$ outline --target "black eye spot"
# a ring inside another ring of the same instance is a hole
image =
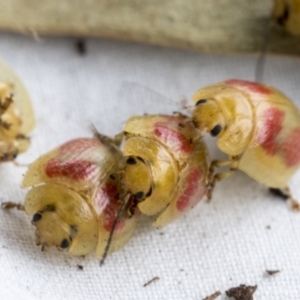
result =
[[[221,131],[222,130],[222,126],[220,125],[216,125],[211,131],[210,133],[212,137],[213,135],[214,137],[218,135]]]
[[[201,99],[197,101],[195,105],[195,106],[199,106],[197,105],[205,103],[208,101],[205,99]]]
[[[134,195],[136,199],[136,200],[140,200],[144,198],[144,192],[140,191],[142,192],[139,192]]]
[[[34,213],[32,220],[33,222],[37,222],[37,221],[41,220],[42,216],[41,214],[37,213],[35,215]]]
[[[60,245],[60,247],[64,249],[69,247],[69,241],[67,239],[63,239],[63,240]]]
[[[131,165],[135,165],[137,163],[135,159],[133,157],[129,157],[126,162],[127,164]]]

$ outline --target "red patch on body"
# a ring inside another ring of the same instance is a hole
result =
[[[185,153],[191,153],[193,149],[193,147],[189,140],[180,132],[172,129],[168,127],[167,128],[168,124],[162,122],[158,122],[154,124],[154,133],[164,144],[169,145],[171,149],[175,147],[175,150],[179,150]]]
[[[265,111],[263,116],[265,120],[263,130],[260,134],[257,140],[260,145],[265,151],[268,155],[273,156],[277,153],[282,153],[285,164],[288,167],[292,167],[298,165],[300,162],[300,128],[294,128],[284,140],[282,143],[275,140],[283,127],[283,123],[285,114],[284,112],[277,108],[270,108]]]
[[[225,81],[225,83],[230,85],[235,86],[246,88],[252,92],[263,94],[267,95],[272,93],[272,91],[265,86],[257,83],[248,81],[233,79]]]
[[[266,110],[263,115],[264,121],[264,125],[262,131],[258,137],[258,142],[268,155],[275,155],[276,151],[278,151],[280,147],[280,145],[276,142],[276,138],[282,129],[282,126],[284,118],[285,113],[281,110],[277,108],[273,107],[271,107]]]
[[[285,162],[288,167],[291,167],[299,164],[300,162],[300,128],[296,128],[292,130],[292,131],[281,146],[284,157]]]
[[[73,152],[79,153],[94,147],[98,147],[102,145],[101,144],[97,139],[89,138],[78,138],[80,139],[75,139],[68,142],[59,147],[59,152],[60,154],[64,154],[68,153]]]
[[[186,180],[186,186],[180,197],[178,199],[176,204],[179,211],[185,211],[189,206],[190,201],[200,188],[201,183],[200,182],[202,175],[199,169],[195,167],[190,172]]]
[[[104,206],[103,209],[104,208],[102,212],[103,218],[103,225],[105,230],[109,232],[111,231],[114,223],[122,204],[119,198],[119,194],[117,186],[112,183],[108,182],[103,186],[101,188],[101,196],[100,196],[98,201],[99,205]],[[115,228],[115,232],[121,231],[124,228],[125,224],[125,220],[121,218],[120,218]]]
[[[69,178],[73,180],[80,181],[86,180],[89,176],[95,169],[95,165],[91,162],[84,160],[76,160],[64,162],[60,162],[60,161],[54,158],[50,160],[49,161],[45,167],[45,171],[46,175],[50,178],[59,177],[65,177]]]

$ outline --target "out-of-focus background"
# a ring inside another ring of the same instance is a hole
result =
[[[28,217],[18,211],[0,212],[0,299],[202,299],[218,290],[223,294],[217,299],[227,299],[223,293],[230,288],[242,284],[259,286],[253,299],[271,300],[299,299],[300,238],[299,234],[300,214],[291,211],[285,203],[269,194],[268,190],[239,171],[235,175],[219,183],[211,203],[201,203],[188,214],[164,228],[159,230],[154,229],[146,218],[141,221],[132,239],[124,248],[110,256],[103,267],[99,268],[99,262],[91,255],[85,258],[75,258],[54,249],[43,253],[34,243],[34,229]],[[164,43],[169,46],[202,50],[197,52],[85,36],[88,30],[81,34],[62,32],[60,37],[47,37],[41,27],[28,26],[26,32],[19,25],[24,23],[25,16],[35,15],[39,20],[46,19],[46,14],[39,13],[39,9],[50,8],[49,20],[55,20],[52,4],[34,5],[35,1],[10,1],[10,3],[27,3],[27,10],[19,10],[14,19],[4,15],[0,8],[0,25],[4,28],[4,19],[19,26],[20,30],[13,29],[15,33],[1,31],[0,36],[0,57],[15,70],[26,86],[31,96],[37,121],[36,129],[31,133],[32,144],[29,150],[17,158],[18,162],[28,164],[50,149],[72,138],[91,136],[89,126],[91,122],[103,133],[114,134],[120,131],[124,122],[130,115],[138,113],[165,112],[170,113],[178,107],[182,99],[190,100],[192,94],[200,87],[231,78],[255,80],[255,69],[262,43],[265,39],[272,3],[261,13],[257,12],[262,25],[259,38],[252,48],[242,49],[244,44],[235,43],[235,48],[221,49],[226,43],[223,35],[219,47],[207,39],[207,53],[191,42],[181,45]],[[298,57],[266,54],[263,81],[280,89],[299,106],[300,61]],[[18,188],[27,167],[17,167],[11,163],[0,165],[1,183],[1,201],[22,202],[26,192]],[[123,32],[119,38],[161,44],[162,31],[155,32],[158,42],[148,41],[145,32],[151,30],[142,13],[135,25],[139,30],[135,38]],[[296,199],[300,199],[299,172],[290,183]],[[153,22],[160,20],[170,33],[172,27],[156,17],[161,8],[157,2],[151,11]],[[221,16],[231,9],[223,2],[209,22],[216,20],[217,13]],[[299,47],[297,37],[279,30],[279,35]],[[118,12],[118,1],[111,1],[104,12]],[[138,6],[150,1],[127,1],[127,12],[133,9],[133,2]],[[214,145],[214,140],[209,139],[212,158],[220,156]],[[299,55],[299,50],[287,51],[281,48],[280,53]],[[157,275],[160,279],[145,287],[143,285]],[[276,275],[268,276],[265,270],[281,270]],[[16,12],[10,4],[6,3],[6,12]],[[65,5],[61,12],[69,12],[68,1],[64,1]],[[205,19],[200,10],[194,9],[193,19],[197,14]],[[236,36],[242,36],[241,27],[236,26]],[[235,41],[235,35],[228,35],[227,42]],[[78,21],[86,11],[78,11]],[[185,15],[183,19],[191,26],[190,19]],[[81,28],[80,22],[76,22],[76,29]],[[243,52],[243,54],[233,54],[228,52]],[[179,33],[181,27],[174,26]],[[98,1],[89,1],[90,5]],[[114,15],[120,21],[120,15]]]

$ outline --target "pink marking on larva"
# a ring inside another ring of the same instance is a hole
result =
[[[193,148],[192,144],[190,142],[181,132],[168,128],[168,124],[162,122],[158,122],[154,124],[154,133],[165,145],[169,146],[175,150],[179,150],[183,152],[188,154],[192,152]]]
[[[257,139],[257,141],[265,151],[268,155],[275,155],[276,152],[280,149],[280,145],[276,142],[276,138],[282,129],[282,126],[284,118],[285,112],[275,107],[271,107],[266,110],[263,115],[264,121],[263,129],[262,130],[259,135]]]
[[[111,231],[116,218],[120,209],[122,205],[121,201],[119,201],[119,192],[117,186],[112,183],[108,182],[103,186],[101,188],[102,192],[101,194],[101,198],[98,200],[100,205],[106,204],[104,209],[102,213],[103,215],[103,225],[105,230],[109,232]],[[115,228],[115,232],[121,231],[124,228],[125,224],[125,220],[120,218]]]
[[[292,131],[281,146],[282,151],[284,156],[285,163],[288,167],[292,167],[298,165],[300,162],[300,128],[294,128]]]
[[[202,176],[201,172],[200,171],[197,167],[194,167],[190,172],[186,180],[187,185],[181,195],[178,199],[176,205],[178,210],[182,212],[186,210],[189,206],[190,201],[196,193],[200,187],[201,183],[200,181]]]
[[[268,95],[272,93],[272,91],[265,86],[262,85],[257,83],[248,81],[234,79],[230,79],[232,80],[228,80],[224,82],[229,85],[241,87],[246,88],[250,91],[256,93]]]
[[[87,138],[77,138],[79,139],[75,139],[68,142],[59,147],[59,153],[61,154],[76,153],[80,153],[91,148],[97,147],[101,146],[101,144],[97,139]]]
[[[76,181],[83,181],[88,179],[89,175],[93,172],[94,172],[96,166],[91,162],[84,160],[76,160],[64,162],[61,162],[55,158],[51,159],[45,166],[45,171],[46,175],[50,178],[61,177],[66,177]]]

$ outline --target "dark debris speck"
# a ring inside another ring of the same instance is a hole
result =
[[[276,274],[280,272],[280,270],[266,270],[266,273],[271,276]]]
[[[78,270],[82,271],[84,268],[83,266],[78,264],[77,267]]]

